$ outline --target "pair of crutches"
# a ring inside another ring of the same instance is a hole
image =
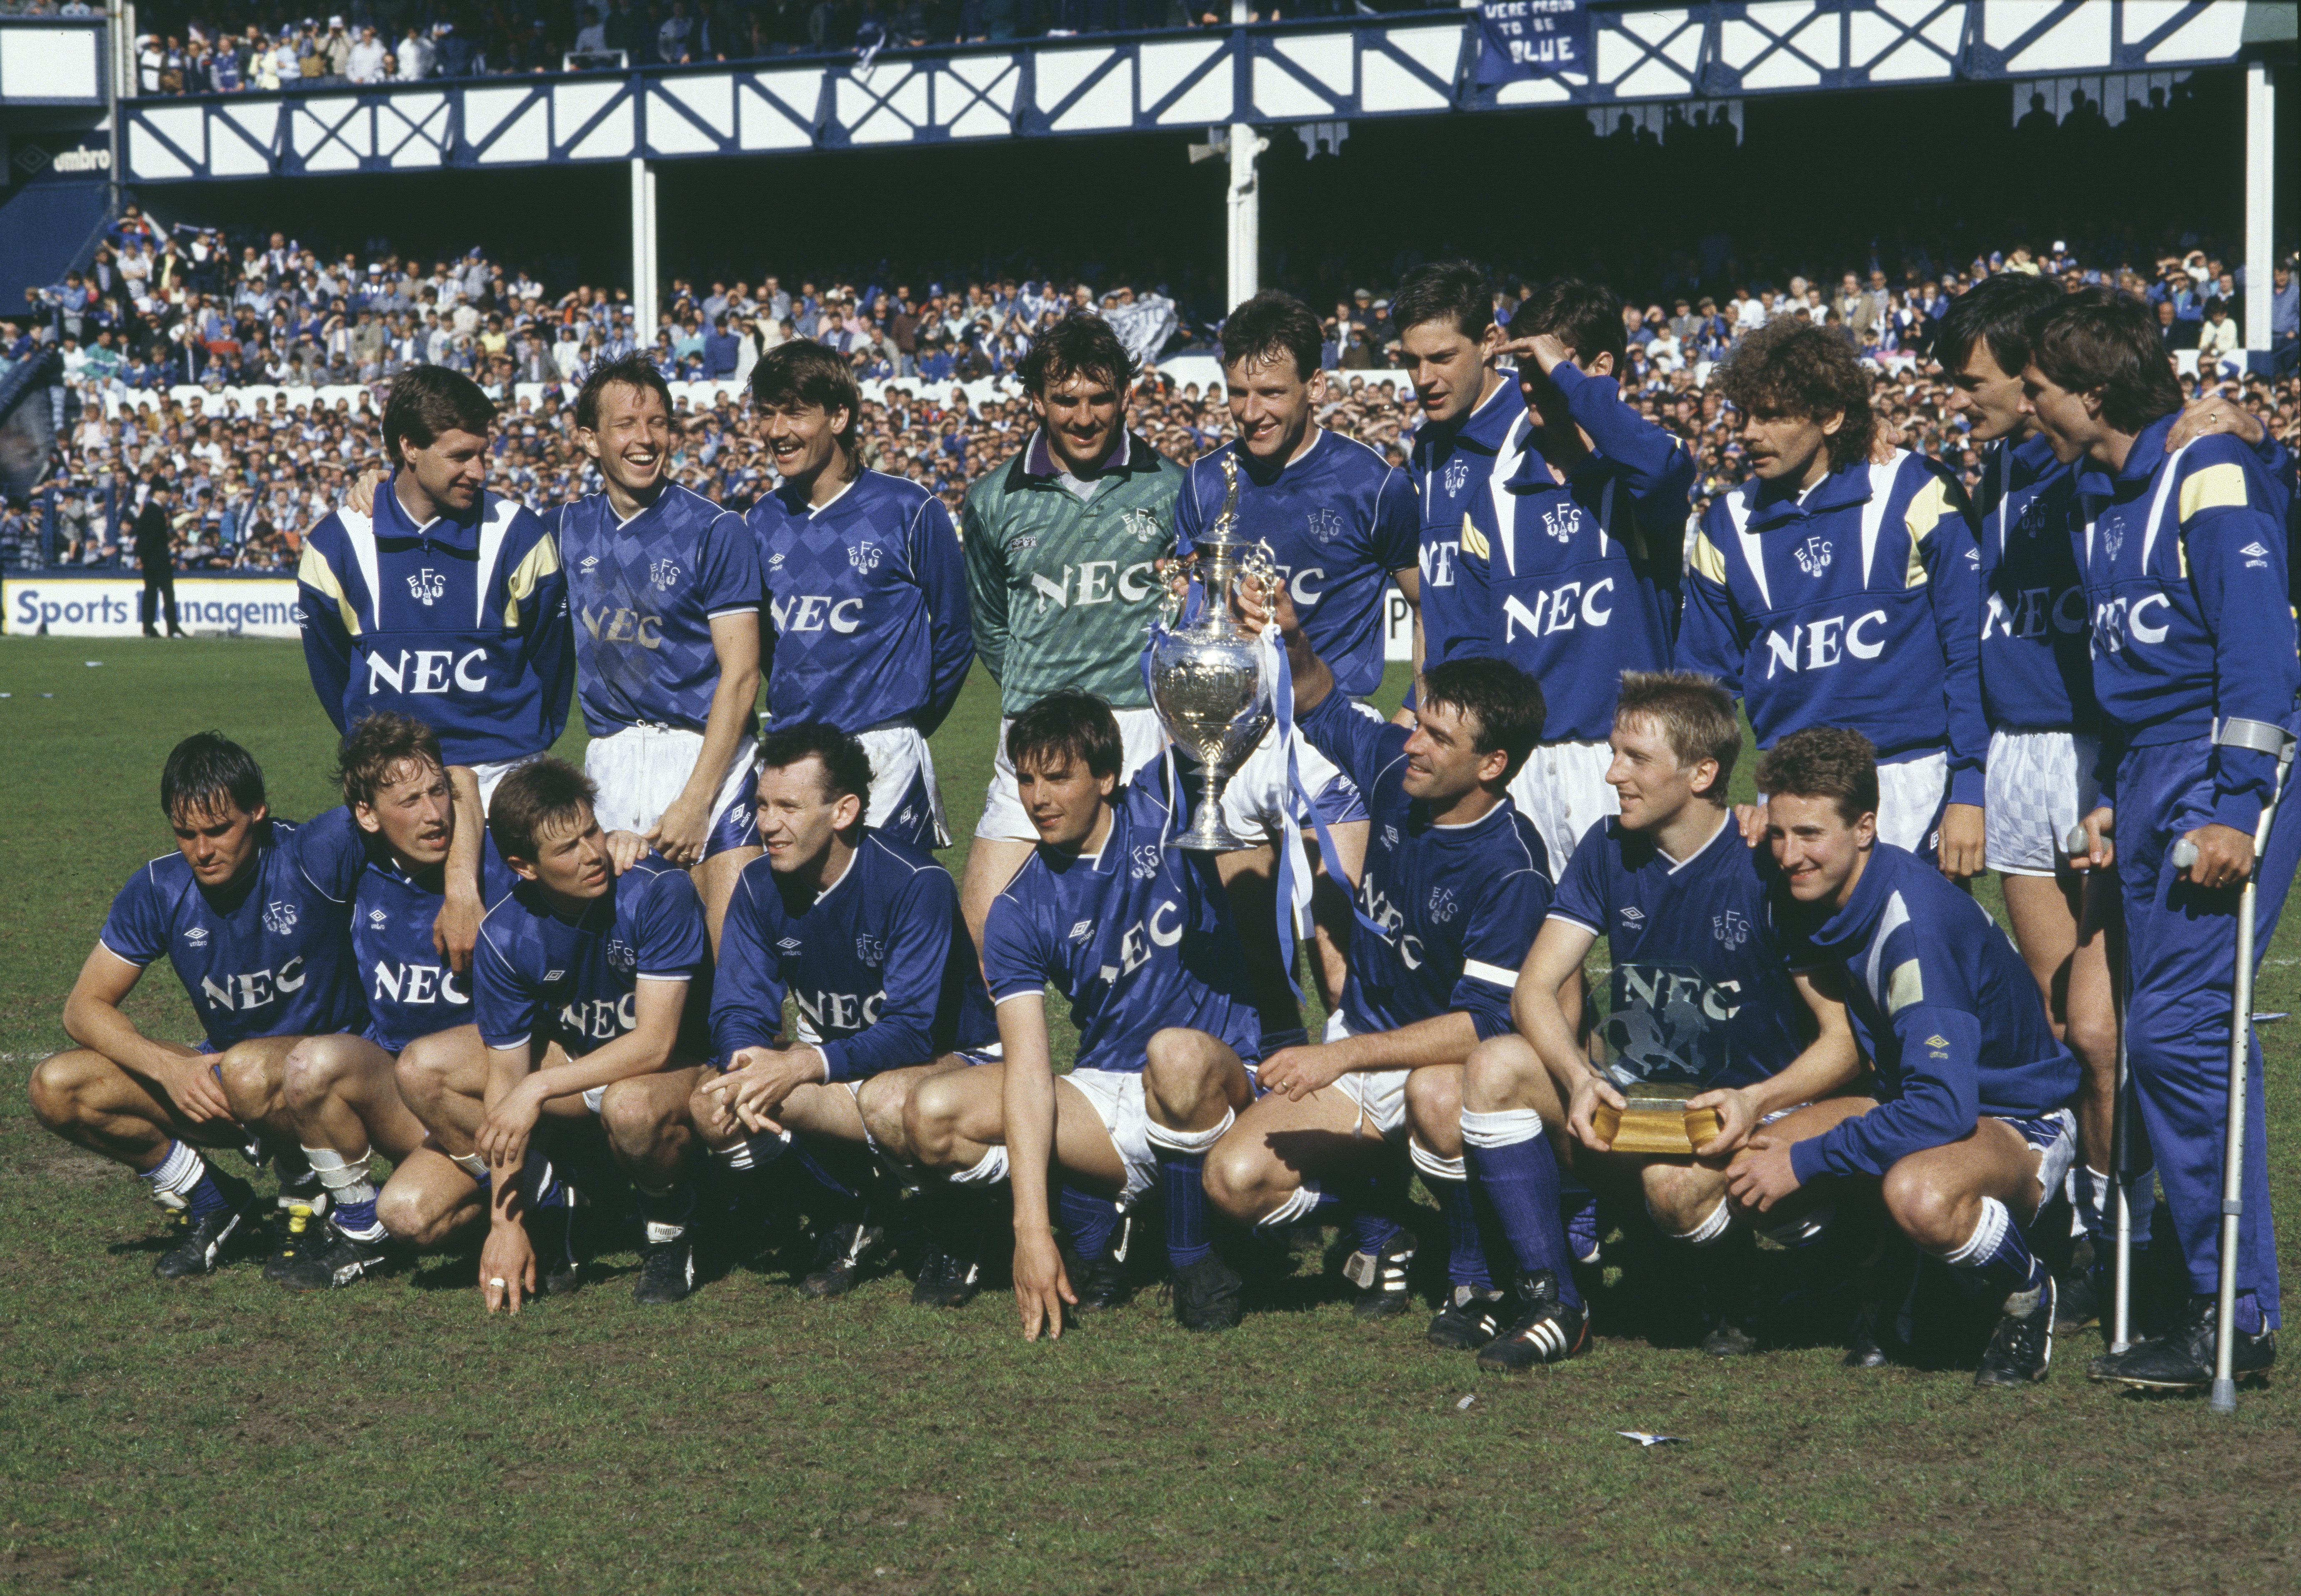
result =
[[[2237,1404],[2232,1367],[2238,1233],[2243,1212],[2244,1140],[2251,1044],[2257,889],[2276,810],[2295,755],[2295,740],[2280,726],[2233,717],[2216,727],[2213,742],[2273,755],[2278,761],[2271,797],[2260,812],[2254,838],[2254,863],[2241,888],[2238,910],[2227,1078],[2216,1308],[2214,1370],[2209,1401],[2213,1412],[2233,1412]],[[2117,1034],[2109,1199],[2114,1206],[2111,1353],[2121,1354],[2131,1346],[2131,1212],[2129,1192],[2132,1107],[2126,1033],[2127,963],[2121,917],[2113,984]],[[2170,861],[2176,869],[2189,869],[2198,856],[2195,845],[2184,838],[2171,849]],[[2083,856],[2090,843],[2081,824],[2065,840],[2071,856]]]

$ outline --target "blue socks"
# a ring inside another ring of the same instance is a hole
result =
[[[1519,1109],[1482,1113],[1465,1110],[1460,1116],[1467,1168],[1493,1207],[1521,1277],[1546,1269],[1554,1274],[1561,1303],[1578,1307],[1582,1301],[1572,1272],[1572,1259],[1560,1212],[1560,1176],[1555,1156],[1535,1110]]]
[[[230,1199],[205,1159],[191,1145],[172,1139],[158,1165],[140,1175],[150,1183],[154,1198],[165,1207],[184,1207],[196,1223],[230,1207]]]
[[[1181,1130],[1150,1121],[1146,1136],[1159,1161],[1167,1210],[1167,1249],[1171,1266],[1179,1270],[1205,1260],[1213,1251],[1208,1238],[1203,1178],[1204,1156],[1235,1123],[1235,1111],[1226,1107],[1219,1123],[1200,1131]]]
[[[1067,1181],[1058,1179],[1054,1191],[1059,1224],[1069,1233],[1075,1253],[1082,1261],[1090,1264],[1100,1258],[1108,1250],[1120,1216],[1114,1199],[1075,1186]]]
[[[1978,1278],[2013,1297],[2041,1288],[2047,1274],[2042,1262],[2031,1252],[2004,1204],[1996,1198],[1984,1198],[1977,1228],[1966,1241],[1943,1258],[1953,1267],[1974,1271]]]

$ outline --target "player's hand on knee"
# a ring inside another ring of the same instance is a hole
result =
[[[1952,802],[1945,807],[1939,831],[1938,861],[1941,873],[1951,880],[1967,880],[1979,873],[1985,867],[1985,814],[1982,806]]]
[[[619,876],[649,851],[648,839],[636,832],[626,830],[619,830],[607,833],[606,841],[612,868],[615,873]]]
[[[1796,1191],[1801,1185],[1789,1155],[1792,1143],[1769,1134],[1753,1136],[1728,1172],[1728,1196],[1741,1207],[1762,1214]]]
[[[378,491],[386,478],[386,472],[380,467],[371,465],[363,471],[345,491],[344,506],[362,515],[372,514]]]
[[[1298,1101],[1338,1080],[1343,1072],[1341,1057],[1321,1043],[1281,1049],[1259,1066],[1256,1080],[1264,1089]]]
[[[541,1111],[544,1097],[540,1075],[529,1075],[521,1084],[489,1110],[474,1139],[475,1149],[492,1169],[515,1172],[524,1164],[528,1144]]]
[[[1569,1133],[1581,1144],[1597,1152],[1610,1151],[1611,1142],[1599,1134],[1594,1125],[1594,1114],[1602,1106],[1619,1111],[1627,1107],[1626,1100],[1618,1090],[1594,1074],[1586,1074],[1575,1087],[1568,1105],[1567,1124]]]
[[[2114,811],[2107,806],[2099,806],[2088,814],[2080,823],[2079,830],[2083,832],[2084,851],[2071,853],[2072,866],[2080,869],[2105,869],[2113,862],[2115,852],[2113,842]]]
[[[1733,816],[1745,845],[1754,849],[1765,837],[1767,827],[1767,805],[1761,799],[1753,803],[1736,804],[1732,806]]]
[[[216,1074],[213,1057],[206,1055],[186,1055],[173,1061],[164,1082],[171,1100],[196,1124],[233,1118],[228,1099]]]
[[[2254,839],[2235,828],[2213,822],[2186,833],[2183,840],[2194,845],[2197,854],[2188,871],[2188,881],[2202,889],[2219,890],[2240,884],[2251,873],[2254,864]]]
[[[1015,1291],[1025,1341],[1035,1340],[1043,1326],[1050,1340],[1060,1338],[1066,1305],[1075,1305],[1077,1298],[1068,1280],[1050,1228],[1017,1239],[1013,1266]]]
[[[1719,1116],[1719,1129],[1711,1140],[1694,1148],[1696,1158],[1711,1164],[1721,1163],[1744,1147],[1756,1125],[1756,1109],[1748,1094],[1738,1089],[1726,1088],[1703,1092],[1686,1100],[1688,1109],[1708,1109]]]
[[[501,1309],[516,1316],[523,1298],[534,1296],[536,1289],[536,1261],[532,1244],[523,1225],[516,1220],[498,1217],[490,1226],[480,1255],[479,1274],[485,1309],[490,1315]]]

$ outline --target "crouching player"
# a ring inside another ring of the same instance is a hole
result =
[[[304,1038],[288,1053],[277,1098],[328,1200],[319,1234],[302,1233],[298,1216],[282,1249],[267,1263],[266,1274],[293,1291],[348,1286],[387,1264],[389,1234],[369,1167],[378,1149],[396,1166],[392,1189],[399,1197],[427,1183],[420,1152],[426,1132],[397,1089],[394,1057],[418,1038],[460,1028],[469,1047],[477,1048],[469,985],[443,958],[434,941],[458,819],[443,753],[436,736],[420,720],[381,710],[356,721],[339,750],[339,778],[347,807],[366,846],[352,905],[351,936],[355,981],[364,985],[368,1030]],[[510,890],[512,878],[493,847],[481,839],[481,897],[490,906]],[[447,1213],[440,1234],[477,1218],[481,1206],[474,1194]],[[468,1193],[469,1182],[449,1166],[436,1173]]]
[[[2070,297],[2036,326],[2023,385],[2029,406],[2057,455],[2078,465],[2078,496],[2089,518],[2078,552],[2092,628],[2094,677],[2115,764],[2104,763],[2101,806],[2086,817],[2092,864],[2116,864],[2128,962],[2127,1042],[2134,1100],[2156,1162],[2190,1294],[2171,1330],[2094,1362],[2093,1377],[2153,1390],[2205,1388],[2213,1376],[2226,1136],[2245,1138],[2231,1333],[2233,1376],[2260,1376],[2273,1362],[2280,1311],[2259,1043],[2250,1039],[2245,1125],[2228,1124],[2227,1076],[2241,884],[2257,869],[2254,961],[2267,951],[2301,854],[2301,802],[2285,797],[2301,673],[2288,591],[2287,489],[2237,438],[2211,434],[2172,447],[2181,396],[2138,301]],[[2278,805],[2259,857],[2260,817]],[[2196,851],[2186,867],[2173,857],[2182,840]]]
[[[1412,1157],[1440,1200],[1450,1227],[1449,1301],[1428,1332],[1438,1346],[1473,1349],[1492,1339],[1513,1305],[1519,1317],[1558,1310],[1560,1290],[1574,1301],[1560,1253],[1545,1297],[1538,1274],[1524,1282],[1525,1300],[1510,1305],[1493,1284],[1460,1157],[1436,1156],[1424,1121],[1454,1115],[1451,1090],[1443,1111],[1424,1101],[1417,1084],[1462,1064],[1478,1042],[1509,1032],[1510,989],[1551,899],[1547,858],[1537,831],[1512,805],[1507,790],[1542,731],[1542,690],[1517,667],[1492,658],[1458,658],[1425,672],[1413,730],[1358,714],[1305,635],[1284,590],[1276,602],[1301,713],[1297,729],[1363,793],[1371,822],[1335,1040],[1274,1052],[1259,1071],[1264,1095],[1215,1151],[1207,1171],[1209,1194],[1234,1219],[1273,1227],[1309,1220],[1327,1199],[1373,1216],[1348,1270],[1368,1316],[1403,1311],[1408,1246],[1396,1229],[1393,1175],[1402,1172],[1397,1141],[1415,1121]],[[1251,625],[1269,619],[1258,603],[1244,601]]]
[[[1859,1076],[1860,1058],[1843,1004],[1824,994],[1816,973],[1790,974],[1766,907],[1763,873],[1730,823],[1726,792],[1742,737],[1730,698],[1712,679],[1679,673],[1625,673],[1610,739],[1614,758],[1606,773],[1620,814],[1587,830],[1570,856],[1511,999],[1519,1032],[1480,1044],[1463,1071],[1460,1129],[1469,1174],[1489,1201],[1524,1274],[1553,1257],[1557,1175],[1547,1136],[1565,1131],[1564,1156],[1582,1178],[1637,1193],[1661,1232],[1689,1249],[1700,1279],[1705,1352],[1726,1357],[1756,1349],[1748,1311],[1752,1239],[1728,1201],[1729,1162],[1766,1120],[1845,1089]],[[1593,1123],[1600,1107],[1624,1108],[1622,1093],[1580,1047],[1557,992],[1603,935],[1613,971],[1611,1011],[1601,1030],[1608,1053],[1644,1080],[1708,1083],[1687,1105],[1716,1112],[1719,1128],[1690,1158],[1616,1153]],[[1520,1334],[1501,1338],[1479,1353],[1481,1367],[1517,1368],[1542,1360],[1543,1345]]]
[[[920,845],[864,825],[872,784],[872,764],[858,739],[817,721],[769,732],[759,748],[757,828],[766,856],[746,868],[735,884],[710,1011],[713,1051],[724,1073],[699,1086],[690,1110],[705,1143],[732,1173],[764,1168],[797,1136],[812,1155],[866,1149],[901,1166],[911,1161],[903,1114],[909,1090],[926,1076],[982,1060],[999,1030],[951,877]],[[913,1301],[921,1306],[962,1307],[976,1291],[981,1192],[938,1194]],[[816,1266],[801,1289],[817,1298],[844,1294],[885,1243],[885,1232],[858,1201],[849,1200],[820,1234]],[[781,1042],[786,995],[798,1002],[798,1038],[788,1047]],[[840,1195],[858,1197],[833,1166]]]
[[[646,1231],[635,1293],[641,1303],[677,1302],[693,1288],[693,1265],[686,1223],[692,1197],[682,1175],[692,1140],[684,1110],[699,1073],[702,1026],[710,965],[702,906],[689,875],[659,859],[640,859],[617,874],[593,811],[591,782],[566,763],[546,756],[516,768],[498,785],[489,811],[489,835],[519,884],[488,911],[473,960],[474,1031],[447,1031],[409,1046],[397,1063],[402,1092],[459,1177],[427,1160],[427,1188],[386,1207],[393,1227],[425,1234],[469,1199],[473,1184],[487,1188],[491,1222],[479,1263],[485,1307],[514,1310],[538,1289],[538,1249],[523,1224],[530,1210],[560,1208],[537,1226],[547,1239],[545,1290],[573,1290],[576,1275],[565,1247],[564,1191],[538,1146],[540,1131],[587,1132],[596,1120],[616,1161],[637,1186]]]
[[[1017,715],[1006,739],[1021,801],[1042,840],[989,911],[983,961],[997,1012],[1004,1063],[938,1074],[916,1085],[908,1100],[907,1133],[916,1159],[961,1185],[1011,1178],[1015,1226],[1014,1283],[1025,1336],[1059,1335],[1065,1306],[1108,1308],[1124,1297],[1109,1196],[1129,1201],[1159,1181],[1166,1206],[1176,1319],[1188,1330],[1222,1330],[1238,1322],[1241,1278],[1208,1241],[1202,1182],[1203,1159],[1248,1101],[1259,1025],[1234,927],[1211,857],[1167,846],[1183,819],[1158,763],[1121,785],[1125,750],[1117,720],[1099,698],[1062,689]],[[1050,982],[1067,999],[1079,1038],[1075,1069],[1060,1080],[1053,1076],[1044,1002]],[[1050,1168],[1060,1172],[1063,1210],[1085,1281],[1082,1297],[1054,1240]]]
[[[1877,1181],[1887,1215],[1918,1249],[1962,1271],[2003,1299],[2002,1317],[1982,1358],[1976,1384],[2014,1387],[2046,1378],[2052,1349],[2054,1283],[2024,1233],[2066,1173],[2077,1144],[2070,1100],[2079,1085],[2079,1065],[2051,1029],[2038,990],[2016,950],[1976,902],[1919,857],[1877,837],[1878,769],[1869,740],[1849,730],[1818,727],[1784,736],[1760,763],[1769,843],[1779,870],[1771,901],[1793,966],[1837,973],[1875,1065],[1876,1096],[1837,1098],[1796,1109],[1753,1137],[1729,1177],[1734,1200],[1777,1225],[1801,1219],[1811,1231],[1828,1225],[1840,1184]],[[1852,1362],[1882,1362],[1875,1347],[1857,1342]]]
[[[155,1266],[162,1279],[209,1273],[230,1249],[249,1244],[259,1207],[247,1182],[206,1163],[201,1148],[295,1147],[299,1134],[280,1103],[278,1086],[288,1055],[301,1039],[365,1024],[347,932],[348,907],[364,856],[356,827],[340,809],[300,825],[270,817],[262,773],[247,750],[213,731],[187,738],[172,751],[161,776],[161,801],[178,848],[141,866],[121,890],[63,1007],[63,1026],[78,1046],[46,1059],[32,1071],[29,1090],[35,1115],[50,1132],[138,1173],[181,1232]],[[167,957],[201,1021],[204,1038],[191,1045],[145,1036],[121,1008],[148,964]]]

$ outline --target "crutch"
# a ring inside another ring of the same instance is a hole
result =
[[[2214,1374],[2209,1400],[2213,1412],[2233,1413],[2237,1405],[2232,1369],[2238,1244],[2242,1212],[2243,1142],[2251,1039],[2256,890],[2275,812],[2294,754],[2294,739],[2277,725],[2232,717],[2216,728],[2215,743],[2275,754],[2279,763],[2269,801],[2263,806],[2255,830],[2254,863],[2241,889],[2238,911],[2224,1141],[2223,1182],[2219,1243]],[[2183,839],[2171,849],[2171,861],[2176,868],[2187,868],[2197,857],[2195,845]]]
[[[2121,913],[2113,927],[2103,932],[2112,937],[2112,994],[2116,1044],[2113,1080],[2113,1116],[2108,1177],[2111,1190],[2107,1200],[2113,1205],[2113,1237],[2110,1351],[2113,1355],[2125,1352],[2133,1342],[2130,1332],[2132,1213],[2128,1191],[2131,1157],[2131,1107],[2126,1035],[2127,972]],[[2082,823],[2065,837],[2065,852],[2073,858],[2086,856],[2092,844]]]

